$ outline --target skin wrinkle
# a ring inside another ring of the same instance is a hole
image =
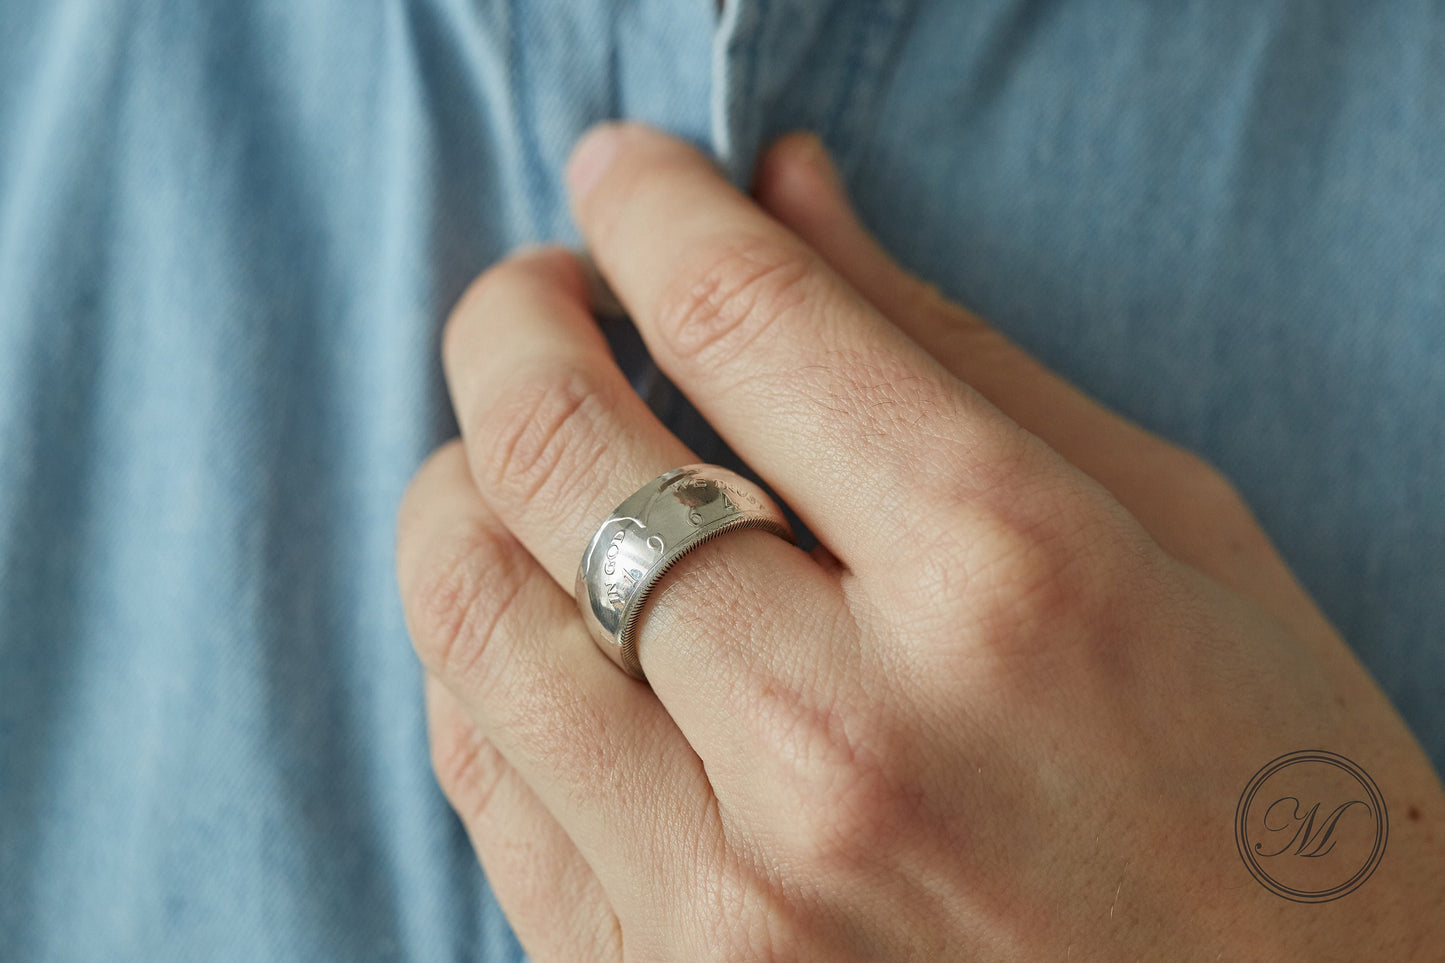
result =
[[[763,852],[733,828],[746,820],[729,817],[727,801],[711,794],[708,806],[715,816],[718,828],[719,870],[715,877],[716,885],[707,888],[710,898],[693,907],[698,918],[691,921],[691,932],[698,934],[694,940],[706,946],[742,946],[747,948],[771,942],[766,935],[759,941],[754,934],[760,926],[767,927],[774,915],[772,902],[776,893],[781,891],[777,876],[764,865]],[[749,906],[767,900],[766,908],[752,912]],[[708,908],[715,910],[710,922],[705,915]]]
[[[1048,639],[1048,645],[1056,645],[1051,626],[1059,620],[1066,624],[1107,605],[1100,591],[1117,568],[1102,540],[1091,537],[1083,527],[1079,534],[1049,523],[1033,522],[1034,512],[1002,517],[991,509],[976,505],[959,507],[972,520],[952,526],[941,526],[931,543],[919,553],[912,586],[889,597],[903,648],[928,663],[937,658],[956,658],[961,648],[973,650],[975,657],[987,656],[985,649],[998,648],[1000,658],[1016,659],[1022,638]],[[937,638],[956,637],[960,642],[929,656],[906,637]]]
[[[792,402],[784,411],[822,407],[838,417],[820,419],[803,414],[802,423],[843,427],[833,435],[843,465],[864,457],[874,466],[891,457],[901,464],[898,474],[911,478],[926,476],[926,464],[918,464],[918,451],[947,450],[959,444],[957,426],[972,423],[967,411],[949,419],[939,403],[959,397],[938,380],[899,366],[878,367],[879,349],[835,346],[826,349],[837,360],[780,371],[771,367],[736,375],[720,388],[724,393],[750,392],[757,396],[772,396]],[[815,267],[788,254],[758,254],[755,247],[718,255],[720,265],[703,272],[701,281],[691,281],[690,293],[675,302],[665,294],[660,303],[681,305],[659,309],[658,328],[678,356],[694,367],[706,367],[713,382],[728,362],[775,328],[789,323],[792,311],[807,310],[803,324],[818,316],[831,297],[829,288],[815,280]],[[745,333],[721,360],[712,349],[746,325]],[[952,430],[931,432],[921,440],[914,429],[926,420],[930,424],[948,424]],[[786,272],[778,290],[757,295],[756,286],[770,283],[779,270]],[[685,331],[701,326],[706,335],[690,344]],[[738,260],[763,263],[762,272],[736,267]],[[882,454],[874,443],[858,451],[857,438],[886,443]],[[988,461],[975,456],[959,462],[976,466]],[[717,275],[732,271],[739,276],[722,282]],[[800,288],[817,289],[806,302]],[[914,393],[905,389],[915,383],[924,389]],[[822,376],[807,377],[809,370]]]
[[[841,357],[833,382],[822,386],[834,401],[829,409],[840,416],[833,425],[825,420],[820,427],[837,439],[843,449],[858,431],[845,426],[861,424],[871,441],[870,462],[876,471],[887,465],[887,472],[912,505],[915,516],[924,506],[940,507],[984,495],[1004,485],[1010,485],[1017,475],[996,434],[968,429],[974,417],[962,400],[933,378],[921,375],[903,376],[864,357],[853,355]],[[798,400],[808,405],[808,396],[798,389]]]
[[[594,948],[604,947],[603,934],[617,928],[617,921],[585,863],[550,817],[539,813],[541,824],[551,826],[536,843],[527,835],[507,832],[507,804],[522,799],[536,801],[528,786],[473,724],[434,676],[427,679],[427,724],[433,747],[433,764],[444,793],[465,824],[474,845],[491,845],[510,869],[498,894],[513,908],[543,899],[565,898],[574,909],[568,916],[565,934],[554,930],[546,934],[551,946],[564,947],[578,939]],[[491,801],[500,793],[510,793],[512,798],[497,800],[500,811],[495,811]],[[490,788],[476,789],[477,782],[488,777],[482,771],[489,773]],[[612,959],[603,949],[587,958],[601,960]],[[568,860],[562,867],[547,864],[561,855]],[[479,765],[482,755],[489,757],[489,765]]]
[[[744,694],[747,718],[752,719],[779,780],[790,786],[799,808],[778,827],[802,864],[823,875],[835,867],[848,871],[858,858],[885,846],[889,835],[888,820],[899,789],[892,776],[894,738],[873,708],[867,692],[812,693],[798,685],[789,686],[775,680],[755,678]]]
[[[586,474],[574,469],[597,462],[596,456],[604,449],[614,407],[600,379],[582,369],[569,365],[558,369],[544,369],[516,378],[520,385],[514,392],[502,391],[500,398],[478,414],[475,423],[482,463],[478,467],[487,487],[509,489],[520,504],[534,503],[544,491],[549,495],[537,509],[543,512],[577,502],[566,497],[568,489],[586,484]]]
[[[768,873],[757,864],[744,862],[740,853],[732,859],[727,890],[731,898],[722,903],[712,925],[700,924],[699,931],[706,934],[710,958],[721,960],[752,959],[766,960],[792,958],[785,948],[796,943],[803,928],[804,905],[789,894],[777,875]]]
[[[498,765],[502,757],[475,727],[453,718],[450,724],[444,726],[434,722],[431,728],[433,752],[431,761],[441,787],[463,820],[480,818],[508,770],[505,765]],[[489,750],[491,765],[481,766],[481,755]]]
[[[597,715],[594,705],[577,689],[577,681],[571,675],[530,671],[524,674],[533,679],[534,688],[518,693],[492,693],[493,680],[506,675],[495,666],[483,673],[475,668],[487,657],[482,650],[492,650],[491,639],[500,630],[514,605],[509,603],[492,611],[482,638],[487,641],[468,660],[466,668],[443,673],[449,679],[472,686],[483,703],[493,705],[493,724],[540,748],[540,754],[556,759],[560,768],[600,773],[599,785],[589,789],[586,800],[607,795],[606,789],[636,791],[638,805],[645,808],[648,799],[647,786],[631,787],[620,781],[624,768],[614,762],[634,749],[631,745],[621,745],[609,738],[599,742],[578,742],[574,733],[580,730],[608,734],[607,719]],[[465,629],[476,610],[484,607],[479,603],[469,606],[457,638],[474,636]],[[471,578],[466,584],[479,586],[493,584],[495,579]],[[517,556],[491,549],[506,564]],[[465,557],[475,566],[478,553],[468,550]],[[520,599],[528,586],[522,582],[513,600]],[[495,541],[483,535],[483,544],[495,546]],[[419,638],[436,638],[423,632]]]
[[[618,743],[610,731],[609,719],[599,714],[594,703],[578,690],[574,682],[558,680],[554,674],[542,672],[529,665],[522,675],[535,679],[533,691],[502,698],[493,687],[478,690],[479,700],[488,705],[489,723],[510,734],[515,741],[533,747],[537,755],[553,761],[557,770],[594,772],[593,780],[558,783],[560,789],[570,794],[569,805],[579,808],[603,800],[614,800],[620,791],[640,802],[647,798],[647,785],[633,786],[624,781],[627,770],[617,762],[633,752],[635,747]],[[592,739],[580,740],[575,737],[580,730],[594,734]]]
[[[719,552],[703,564],[692,563],[692,569],[685,569],[682,563],[665,577],[677,582],[667,588],[667,598],[657,600],[657,609],[650,609],[653,625],[643,629],[640,635],[649,639],[642,645],[686,645],[688,651],[713,652],[712,661],[726,660],[744,668],[752,664],[744,655],[749,647],[735,642],[711,649],[705,644],[695,647],[681,639],[669,638],[673,624],[705,627],[719,624],[713,613],[719,598],[733,599],[724,617],[734,624],[747,626],[766,624],[761,617],[773,608],[760,597],[755,604],[739,603],[738,598],[751,599],[757,593],[753,579],[740,579],[730,561],[733,553]],[[688,666],[684,671],[707,678],[718,678],[718,669]],[[738,679],[740,684],[759,677],[756,672],[741,674],[734,668],[724,673],[724,677]],[[745,697],[735,695],[723,701],[729,705],[747,705]],[[752,711],[742,711],[739,716],[746,720],[756,716]],[[847,612],[841,606],[833,612],[835,618]],[[841,633],[828,631],[826,637],[841,637]],[[812,663],[802,662],[800,668],[808,668]],[[759,644],[773,648],[766,639]],[[726,809],[726,800],[719,800],[719,805]]]
[[[922,384],[925,378],[916,375],[894,379],[863,382],[859,379],[840,379],[837,387],[831,386],[831,402],[819,396],[813,403],[838,416],[837,423],[850,425],[849,437],[863,437],[874,444],[886,439],[897,439],[901,434],[908,439],[907,448],[914,449],[913,441],[925,432],[913,430],[937,417],[933,399],[919,398],[916,408],[906,389],[911,384]],[[842,365],[844,371],[859,371],[861,365]],[[909,431],[898,433],[897,427],[907,427]],[[949,437],[947,443],[955,443],[956,439]],[[861,430],[856,424],[863,421]]]
[[[682,559],[659,580],[637,624],[638,649],[644,655],[658,645],[670,650],[653,656],[670,672],[680,671],[694,678],[716,678],[719,667],[739,661],[741,653],[757,652],[774,658],[787,651],[774,645],[775,640],[761,633],[771,615],[780,608],[791,613],[826,607],[821,602],[804,600],[792,605],[787,595],[795,590],[789,585],[759,585],[744,557],[747,545],[771,545],[769,535],[752,532],[737,532],[727,539],[707,544]],[[725,634],[726,645],[707,644],[721,634],[717,626],[741,624],[742,628]]]
[[[703,774],[702,784],[707,787],[697,806],[673,814],[670,820],[662,813],[662,820],[650,828],[657,837],[681,840],[680,851],[673,856],[675,878],[696,881],[699,891],[692,892],[672,887],[663,888],[656,908],[679,932],[691,934],[702,932],[706,927],[707,908],[720,906],[728,884],[727,869],[729,853],[718,801],[706,776],[706,766],[697,754],[690,754],[687,764]],[[637,804],[645,805],[646,799],[640,799]]]
[[[605,963],[620,963],[628,959],[622,926],[618,917],[609,911],[603,919],[594,937],[594,947],[597,951],[596,959]]]
[[[1184,558],[1199,557],[1214,559],[1216,568],[1240,570],[1241,575],[1230,583],[1269,600],[1270,594],[1257,592],[1260,580],[1277,584],[1272,596],[1299,596],[1298,601],[1289,603],[1292,618],[1306,635],[1318,632],[1318,615],[1292,577],[1279,563],[1278,554],[1229,479],[1200,455],[1148,434],[1132,423],[1120,422],[1119,429],[1108,436],[1113,447],[1125,449],[1112,458],[1100,461],[1099,482],[1119,481],[1120,465],[1151,464],[1153,478],[1166,478],[1168,483],[1156,483],[1157,490],[1174,492],[1177,501],[1186,498],[1199,506],[1193,513],[1200,524],[1164,540],[1164,547]],[[943,299],[936,287],[905,274],[908,302],[917,304],[916,315],[942,319],[928,328],[928,337],[940,358],[967,359],[968,371],[987,372],[990,385],[1048,377],[1048,371],[1034,359],[1022,353],[1011,341],[964,309]],[[1000,376],[1000,372],[1017,369],[1010,379]],[[1158,463],[1167,460],[1173,467]]]
[[[978,452],[955,433],[925,429],[947,417],[937,408],[937,399],[948,395],[927,389],[932,380],[924,376],[896,377],[894,372],[841,350],[835,364],[802,366],[795,372],[783,372],[776,378],[764,373],[743,380],[743,389],[770,400],[783,418],[796,410],[799,419],[819,427],[817,447],[837,450],[835,484],[846,484],[856,464],[867,464],[873,472],[885,472],[895,481],[888,488],[891,500],[883,493],[868,524],[879,540],[905,543],[929,536],[939,519],[920,515],[925,505],[941,505],[967,491],[970,470],[961,466],[973,464]],[[970,494],[982,494],[1004,482],[997,479],[971,489]],[[967,453],[954,458],[947,455],[952,449]],[[818,408],[828,412],[828,417],[816,417]],[[871,443],[859,445],[860,435]],[[911,385],[919,385],[923,390],[908,390]],[[863,372],[850,377],[841,372]]]
[[[765,474],[801,504],[850,504],[849,516],[826,519],[849,568],[820,568],[757,532],[719,540],[661,582],[642,645],[650,677],[686,744],[639,770],[623,773],[640,740],[606,731],[582,753],[559,742],[602,728],[606,715],[577,679],[602,680],[567,668],[583,638],[563,629],[541,650],[536,626],[519,628],[518,644],[547,654],[512,674],[526,692],[489,691],[508,735],[547,755],[557,777],[616,820],[638,811],[631,848],[618,852],[614,890],[636,959],[1054,957],[1061,945],[1076,955],[1173,959],[1229,939],[1265,958],[1319,940],[1344,945],[1330,920],[1300,932],[1269,893],[1250,885],[1231,845],[1217,851],[1208,841],[1229,825],[1237,790],[1277,741],[1330,741],[1420,799],[1436,798],[1396,719],[1348,660],[1321,661],[1239,593],[1166,554],[1126,506],[1010,418],[1031,385],[1009,384],[997,407],[851,302],[820,270],[797,282],[730,254],[732,291],[693,279],[659,295],[659,285],[721,256],[704,212],[742,232],[744,250],[763,250],[750,232],[768,232],[687,150],[655,138],[596,188],[612,222],[600,243],[584,203],[579,224],[632,302],[693,298],[698,346],[679,381],[705,415],[728,417],[739,455],[770,458]],[[1162,533],[1185,531],[1210,486],[1122,491]],[[1433,890],[1378,886],[1354,898],[1386,928],[1420,915]],[[1373,731],[1346,733],[1342,713],[1318,719],[1319,703],[1343,692]],[[1062,419],[1077,444],[1113,421],[1096,405]],[[750,316],[816,282],[816,303],[792,306],[789,322]],[[1010,378],[1049,378],[996,346],[986,349]],[[1427,883],[1419,834],[1395,858]],[[515,714],[544,712],[552,719],[534,729],[511,730]],[[1191,467],[1149,446],[1164,473]],[[810,353],[806,365],[775,360],[780,348]],[[700,788],[661,801],[686,776]],[[683,185],[712,193],[685,207]],[[786,446],[758,436],[791,431]],[[884,535],[870,544],[854,527]]]
[[[942,931],[942,923],[967,903],[962,891],[955,885],[940,886],[932,882],[937,875],[922,870],[944,864],[954,869],[968,864],[966,853],[917,852],[889,844],[886,840],[870,841],[862,838],[836,866],[821,866],[807,855],[791,857],[779,870],[795,878],[790,884],[784,876],[777,877],[791,904],[810,907],[832,921],[826,928],[839,933],[851,932],[855,950],[860,942],[882,939],[857,930],[854,920],[863,918],[878,898],[859,895],[839,902],[839,880],[848,879],[864,880],[881,871],[890,879],[896,907],[908,907],[908,912],[894,912],[897,924],[906,918],[917,932],[925,934]],[[909,937],[896,933],[885,942],[873,942],[874,951],[860,953],[859,959],[937,959],[916,947],[905,952]],[[923,823],[939,828],[950,817],[928,805],[923,789],[909,793],[901,783],[896,787],[911,799],[909,812],[916,812]],[[890,740],[887,758],[894,760],[906,754],[917,772],[924,771],[922,759],[915,750],[904,751],[905,742]],[[830,834],[842,839],[849,835],[848,827],[833,827]],[[889,810],[900,822],[908,819],[894,807]],[[837,815],[830,805],[826,813]]]
[[[476,669],[487,657],[498,628],[527,590],[526,577],[518,570],[513,553],[497,548],[495,536],[481,531],[472,533],[451,560],[434,577],[417,589],[418,608],[425,616],[417,636],[422,659],[440,675],[459,684],[478,683],[485,675]]]
[[[826,360],[782,370],[769,368],[741,381],[748,390],[769,390],[767,395],[788,403],[786,410],[805,415],[810,409],[823,408],[835,418],[805,418],[844,442],[860,436],[882,443],[880,452],[906,459],[905,464],[914,465],[927,442],[939,442],[947,451],[961,443],[959,424],[966,424],[971,413],[959,410],[959,399],[946,383],[929,373],[914,373],[904,366],[880,362],[874,348],[834,345],[826,348]],[[911,431],[916,426],[946,425],[946,430]],[[876,459],[879,454],[872,444],[863,450]],[[910,431],[898,432],[898,427],[907,427]]]
[[[794,315],[816,316],[819,289],[816,258],[807,258],[761,239],[742,238],[718,242],[718,250],[706,249],[694,257],[702,267],[685,270],[660,294],[654,307],[655,326],[676,363],[709,370],[711,377],[730,366],[779,327],[798,323]]]
[[[661,578],[639,622],[640,651],[651,635],[671,635],[675,625],[688,625],[694,631],[679,633],[679,640],[658,638],[663,645],[681,645],[690,657],[682,669],[699,677],[714,677],[718,666],[759,654],[771,660],[798,659],[796,647],[780,644],[779,637],[795,632],[816,631],[829,638],[847,638],[835,579],[813,566],[811,558],[796,549],[780,546],[772,536],[755,532],[740,532],[702,547],[681,560]],[[792,556],[806,566],[792,582],[760,583],[756,577],[755,554],[759,547]],[[815,660],[802,659],[794,662],[770,661],[768,667],[784,673],[814,668]],[[742,625],[736,638],[729,635],[728,645],[707,645],[719,625]],[[768,626],[779,610],[789,613],[786,627]],[[691,662],[694,652],[707,655],[707,662]],[[656,628],[647,628],[649,618]]]

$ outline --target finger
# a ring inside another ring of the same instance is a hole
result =
[[[625,498],[651,478],[699,459],[660,422],[632,388],[617,366],[589,308],[586,278],[576,257],[562,248],[540,248],[517,254],[493,266],[472,284],[449,319],[443,337],[443,358],[448,387],[476,482],[486,502],[563,589],[571,592],[582,554],[597,526]]]
[[[843,277],[926,350],[1016,421],[1107,487],[1160,539],[1178,542],[1174,489],[1160,484],[1159,471],[1175,468],[1191,455],[1110,412],[1048,370],[975,315],[943,298],[936,288],[903,271],[859,223],[820,142],[811,134],[798,134],[781,139],[759,163],[754,193],[765,209],[810,245]]]
[[[765,209],[815,250],[845,279],[916,342],[1005,413],[1111,492],[1166,551],[1294,619],[1315,623],[1315,610],[1230,484],[1202,459],[1112,412],[1058,376],[989,325],[898,265],[861,223],[821,142],[813,134],[800,133],[781,138],[759,163],[753,192]]]
[[[828,268],[811,249],[723,180],[704,156],[682,142],[634,124],[600,127],[576,149],[569,171],[576,217],[602,272],[628,307],[654,357],[725,439],[779,491],[838,558],[865,578],[910,580],[909,555],[938,538],[941,518],[977,504],[1036,531],[1061,514],[1054,505],[1024,520],[1043,494],[1079,487],[1061,460],[947,371]]]
[[[488,507],[561,586],[572,588],[582,553],[598,527],[623,500],[664,471],[697,460],[640,401],[610,356],[588,312],[576,258],[555,248],[509,258],[480,278],[449,320],[444,349],[447,377],[473,471]],[[750,770],[758,754],[744,735],[756,718],[739,719],[753,690],[828,692],[863,654],[837,645],[824,660],[796,640],[811,638],[843,609],[836,573],[781,539],[759,532],[736,532],[711,541],[685,556],[655,587],[637,627],[638,651],[650,684],[695,751],[706,761],[713,786],[722,793],[729,772]]]
[[[442,789],[461,820],[484,869],[493,892],[523,947],[533,961],[621,960],[620,927],[603,888],[573,843],[526,783],[483,734],[454,695],[428,673],[424,682],[433,766]]]
[[[675,823],[677,813],[707,813],[711,794],[696,757],[667,714],[647,690],[616,670],[587,637],[574,605],[496,519],[475,490],[460,442],[444,445],[418,471],[404,497],[398,516],[397,567],[402,601],[412,639],[424,666],[455,694],[487,738],[526,781],[569,836],[618,907],[648,904],[636,887],[692,879],[697,866],[680,866],[681,855],[664,844],[663,826]]]

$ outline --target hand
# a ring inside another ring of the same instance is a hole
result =
[[[640,626],[638,650],[652,689],[625,676],[591,642],[570,594],[581,551],[617,503],[663,471],[698,459],[631,392],[591,317],[578,261],[558,248],[519,254],[486,271],[457,307],[443,338],[446,375],[463,434],[421,467],[399,513],[398,574],[411,632],[425,669],[435,768],[522,943],[536,960],[1400,959],[1445,945],[1445,803],[1437,777],[1402,722],[1283,564],[1230,485],[1202,461],[1101,408],[889,260],[856,221],[815,139],[785,137],[762,162],[754,202],[733,189],[690,146],[636,125],[587,138],[568,169],[576,216],[601,270],[630,311],[657,362],[740,455],[796,510],[824,546],[808,554],[769,534],[734,532],[685,557],[656,587]],[[1343,754],[1375,778],[1392,815],[1385,858],[1363,886],[1327,905],[1286,901],[1252,878],[1235,844],[1235,808],[1252,775],[1280,754],[1313,747]]]

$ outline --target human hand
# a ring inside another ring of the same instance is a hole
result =
[[[1283,564],[1230,485],[1203,461],[1105,411],[890,261],[857,223],[813,139],[786,137],[760,165],[756,203],[729,187],[697,151],[656,132],[628,124],[579,148],[569,171],[577,219],[597,260],[663,369],[742,457],[794,508],[824,546],[809,554],[761,532],[730,533],[683,558],[655,588],[639,627],[639,653],[652,688],[624,676],[591,642],[570,593],[583,547],[616,505],[661,472],[697,460],[631,392],[590,315],[578,260],[557,248],[518,254],[487,271],[456,308],[444,334],[445,371],[463,434],[420,468],[398,515],[398,575],[411,633],[425,668],[434,765],[512,924],[534,960],[1344,959],[1417,957],[1445,945],[1445,803],[1437,777],[1402,722]],[[1327,905],[1286,901],[1252,879],[1235,845],[1235,807],[1252,774],[1280,754],[1314,747],[1344,754],[1371,774],[1391,807],[1388,853],[1363,886]]]

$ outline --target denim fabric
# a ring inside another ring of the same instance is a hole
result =
[[[393,511],[409,476],[427,452],[454,432],[436,358],[440,321],[469,278],[521,240],[576,241],[558,176],[574,137],[600,117],[638,117],[714,149],[739,185],[772,136],[801,125],[817,130],[837,154],[867,222],[902,259],[1115,409],[1210,458],[1234,478],[1302,580],[1399,706],[1440,766],[1445,759],[1445,10],[1431,3],[1018,3],[930,0],[702,0],[419,0],[409,3],[8,0],[0,6],[0,957],[9,960],[515,960],[521,955],[429,770],[415,660],[406,639],[392,571]],[[674,391],[657,403],[703,457],[728,457]],[[635,384],[657,383],[634,339],[612,325]]]

